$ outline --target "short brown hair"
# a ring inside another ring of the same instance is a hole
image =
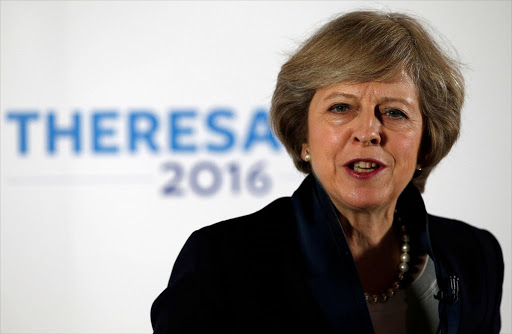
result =
[[[311,165],[301,159],[302,144],[307,142],[307,124],[309,104],[318,88],[341,82],[362,82],[387,80],[404,71],[416,85],[424,127],[418,162],[422,170],[415,173],[412,181],[420,191],[424,190],[426,180],[431,171],[448,153],[459,136],[461,110],[464,100],[464,82],[459,63],[443,51],[419,21],[411,16],[399,13],[388,13],[372,11],[355,11],[340,16],[326,24],[303,44],[282,67],[278,76],[270,111],[270,120],[273,130],[284,145],[291,156],[297,169],[305,173],[311,173]]]

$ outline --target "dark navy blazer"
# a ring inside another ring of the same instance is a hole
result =
[[[211,332],[232,333],[351,333],[358,334],[373,333],[373,328],[354,261],[333,207],[326,192],[314,177],[310,174],[291,198],[280,198],[256,213],[215,224],[201,229],[192,234],[181,251],[174,265],[168,286],[154,302],[151,312],[151,320],[155,333],[207,333]],[[457,221],[433,216],[426,213],[422,198],[416,188],[410,183],[400,196],[397,207],[411,237],[411,247],[418,252],[427,252],[434,261],[438,285],[445,296],[439,304],[440,328],[442,333],[498,333],[500,328],[500,307],[503,278],[503,260],[500,246],[490,233]],[[458,281],[456,289],[451,283]]]

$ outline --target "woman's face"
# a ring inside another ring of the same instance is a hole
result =
[[[394,206],[398,197],[412,178],[416,167],[423,127],[416,88],[407,75],[401,74],[385,82],[347,83],[340,83],[318,89],[310,104],[308,114],[308,142],[303,145],[302,158],[308,152],[311,158],[310,162],[314,173],[322,184],[335,205],[342,213],[344,209],[357,210],[387,209]]]

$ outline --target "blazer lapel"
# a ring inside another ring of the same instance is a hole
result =
[[[306,280],[313,296],[333,331],[340,333],[353,333],[362,334],[374,332],[353,258],[329,198],[321,186],[312,175],[309,175],[292,197],[292,201],[298,224],[298,238],[306,263]]]
[[[425,252],[431,257],[435,264],[436,277],[439,288],[445,293],[451,294],[450,281],[450,276],[458,276],[455,269],[448,267],[446,261],[443,261],[446,256],[453,256],[454,250],[444,249],[452,244],[452,239],[455,235],[448,234],[444,231],[440,230],[436,230],[436,226],[429,223],[428,217],[423,200],[418,190],[410,183],[401,194],[398,200],[397,206],[402,217],[408,223],[407,229],[410,236],[419,247],[421,252]],[[441,333],[446,334],[454,334],[459,332],[460,325],[461,301],[451,304],[441,302],[439,306],[439,313],[441,321]],[[455,255],[450,263],[459,263],[460,259],[464,259],[464,253]],[[436,235],[435,240],[431,237]]]

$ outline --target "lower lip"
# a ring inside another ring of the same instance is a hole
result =
[[[385,169],[385,167],[380,167],[374,171],[365,173],[359,173],[351,169],[347,166],[346,165],[345,169],[349,175],[350,175],[358,179],[367,179],[371,178],[375,176]]]

